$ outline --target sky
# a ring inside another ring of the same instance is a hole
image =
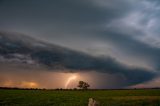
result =
[[[11,32],[16,32],[24,34],[44,41],[49,43],[58,45],[74,50],[82,52],[95,57],[108,57],[113,59],[116,63],[120,64],[125,65],[125,67],[142,69],[147,72],[148,71],[154,73],[156,77],[150,79],[145,82],[132,86],[137,87],[141,86],[144,87],[156,87],[160,84],[159,67],[160,57],[159,58],[160,50],[160,37],[159,33],[160,23],[159,18],[160,20],[160,4],[159,0],[57,0],[11,0],[0,0],[0,31]],[[103,78],[97,82],[94,86],[96,88],[107,88],[109,84],[107,82],[109,79],[116,83],[114,85],[119,87],[118,83],[115,82],[120,78],[124,78],[120,75],[111,75],[107,73],[97,71],[91,72],[89,75],[88,71],[83,71],[82,76],[84,74],[88,77],[95,76],[98,78],[103,75]],[[104,81],[106,82],[106,87],[102,82]],[[93,79],[88,80],[91,84]],[[7,72],[6,76],[12,74]],[[100,85],[95,85],[101,82],[102,84]],[[127,68],[121,68],[124,70]],[[79,75],[82,73],[80,71]],[[47,76],[44,75],[43,78]]]

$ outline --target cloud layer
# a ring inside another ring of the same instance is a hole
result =
[[[117,76],[117,78],[121,78],[116,82],[121,82],[121,84],[119,84],[119,87],[124,87],[141,83],[148,81],[156,77],[156,73],[152,70],[146,69],[147,68],[131,67],[121,63],[110,57],[97,57],[86,54],[81,52],[75,51],[69,49],[54,45],[49,44],[41,41],[35,40],[33,38],[22,35],[15,35],[11,33],[1,33],[0,36],[0,47],[1,45],[0,51],[1,59],[0,57],[1,67],[0,65],[2,73],[3,72],[9,70],[9,72],[16,74],[18,70],[24,70],[25,74],[27,69],[28,70],[34,73],[36,72],[33,72],[37,70],[46,71],[57,72],[59,71],[65,73],[63,72],[70,73],[81,73],[90,72],[94,71],[98,73],[102,73],[106,74],[106,78],[101,82],[105,82],[107,79],[107,74],[111,74],[113,77]],[[24,38],[25,40],[22,39]]]
[[[32,58],[40,63],[48,65],[53,64],[52,58],[56,59],[62,63],[64,67],[74,70],[82,70],[80,71],[92,70],[100,72],[106,72],[112,74],[120,74],[124,75],[127,79],[128,83],[124,83],[127,85],[133,84],[140,83],[151,80],[159,70],[160,68],[159,64],[160,60],[159,53],[160,55],[160,49],[159,30],[160,26],[159,21],[160,16],[159,12],[160,8],[160,2],[157,0],[129,0],[83,0],[60,0],[56,1],[46,0],[26,0],[28,1],[16,0],[12,1],[8,0],[0,0],[0,13],[2,14],[0,18],[0,30],[10,31],[24,33],[39,39],[43,39],[47,42],[55,44],[64,46],[74,50],[87,53],[89,55],[85,55],[76,52],[69,54],[58,53],[59,57],[51,56],[51,60],[47,56],[53,55],[53,51],[49,52],[45,50],[36,52],[28,57],[27,56],[28,61],[33,63],[36,61],[31,61]],[[57,55],[57,52],[54,52],[54,55]],[[39,58],[44,56],[44,58],[42,59]],[[71,59],[67,57],[74,57]],[[22,57],[18,57],[22,60]]]

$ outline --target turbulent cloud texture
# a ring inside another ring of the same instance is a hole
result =
[[[123,82],[120,86],[128,86],[145,82],[159,76],[159,71],[160,67],[159,64],[160,60],[159,53],[160,55],[159,24],[159,20],[160,16],[159,12],[160,8],[160,2],[157,0],[96,0],[60,0],[56,1],[52,0],[16,0],[12,1],[8,0],[0,0],[0,11],[1,15],[0,20],[0,30],[7,32],[17,32],[29,35],[35,38],[35,39],[29,38],[19,34],[15,33],[1,33],[1,35],[10,36],[9,41],[7,37],[5,41],[15,45],[20,44],[22,46],[12,52],[13,45],[4,44],[4,39],[1,38],[0,47],[1,51],[0,61],[5,62],[14,62],[26,64],[39,64],[56,69],[62,67],[73,72],[87,72],[93,71],[101,73],[116,75],[117,78],[122,78]],[[38,39],[45,41],[45,43],[37,40]],[[18,38],[18,40],[12,39],[11,38]],[[61,46],[51,45],[56,44]],[[59,46],[67,47],[68,49]],[[34,44],[30,42],[35,42]]]

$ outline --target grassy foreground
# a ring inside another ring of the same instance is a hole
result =
[[[100,102],[101,106],[160,106],[160,90],[156,89],[144,90],[107,90],[87,91],[60,91],[40,90],[17,90],[11,89],[13,90],[5,89],[6,90],[0,89],[0,106],[87,106],[88,102],[88,98],[92,97],[93,98],[94,98]]]

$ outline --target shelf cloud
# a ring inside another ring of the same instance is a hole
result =
[[[89,76],[88,71],[91,75],[106,75],[106,77],[103,76],[102,81],[103,82],[107,81],[107,76],[113,75],[113,78],[118,79],[122,79],[122,83],[117,87],[122,87],[131,86],[143,83],[142,85],[155,78],[159,77],[160,47],[159,32],[160,24],[159,20],[160,16],[159,12],[160,8],[160,2],[157,0],[129,0],[80,0],[60,0],[56,1],[48,0],[26,0],[28,1],[16,0],[12,1],[8,0],[0,0],[0,11],[1,15],[0,20],[0,62],[5,64],[6,68],[10,63],[14,63],[13,68],[15,70],[20,66],[22,66],[22,71],[24,67],[29,67],[33,71],[32,66],[40,67],[47,72],[58,72],[56,70],[63,72],[80,73],[85,73]],[[107,88],[107,83],[106,86],[101,87]],[[22,34],[28,35],[26,37]],[[99,76],[97,78],[101,79]]]

